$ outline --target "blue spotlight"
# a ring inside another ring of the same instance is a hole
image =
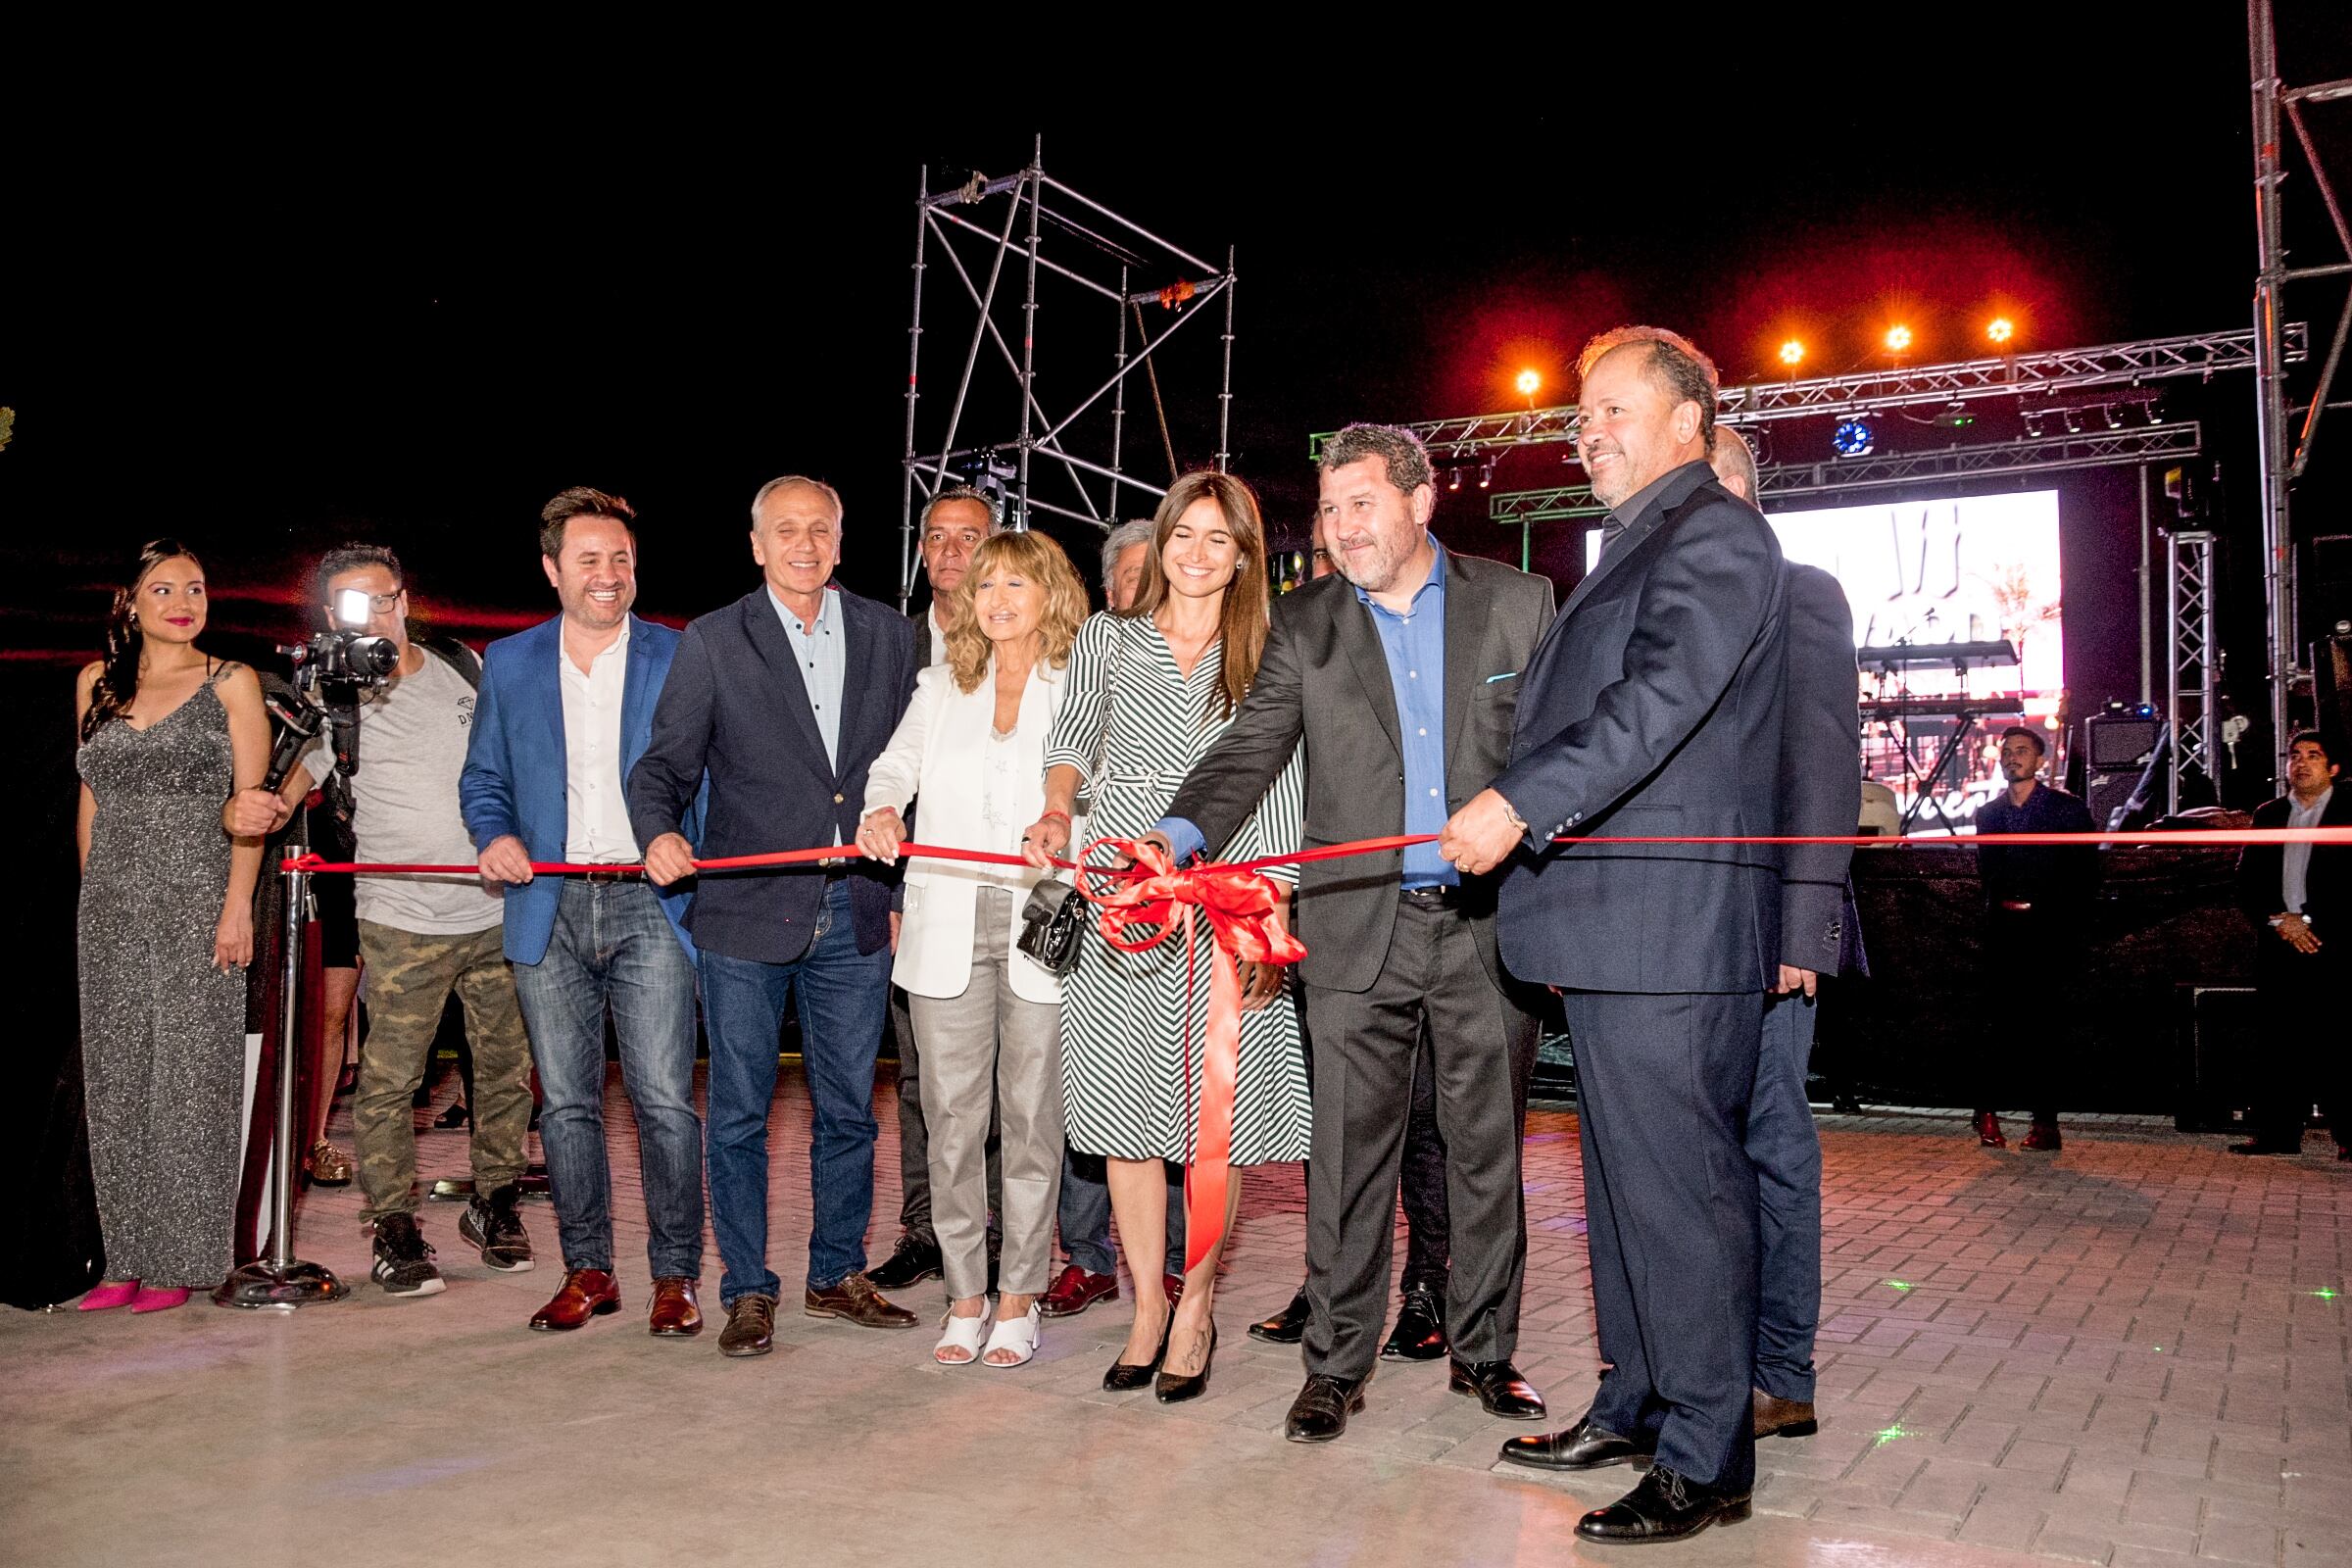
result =
[[[1867,417],[1854,417],[1840,422],[1835,429],[1832,440],[1834,450],[1839,457],[1854,458],[1868,456],[1875,448],[1875,434],[1871,423]]]

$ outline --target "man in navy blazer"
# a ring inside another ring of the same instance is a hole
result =
[[[895,871],[847,848],[839,862],[703,875],[686,924],[696,944],[709,1044],[708,1164],[713,1226],[723,1264],[721,1351],[743,1357],[769,1351],[780,1282],[767,1266],[767,1118],[777,1080],[780,1025],[788,999],[796,1003],[813,1119],[810,1153],[813,1209],[804,1311],[874,1327],[913,1327],[915,1316],[884,1300],[864,1274],[877,1127],[871,1110],[875,1066],[888,1004]],[[629,811],[652,876],[665,888],[694,873],[696,849],[680,823],[707,772],[710,802],[699,852],[710,858],[854,842],[870,763],[884,748],[911,697],[917,664],[910,623],[894,609],[842,590],[831,580],[840,556],[841,499],[829,484],[788,475],[763,485],[753,501],[752,550],[765,580],[748,596],[688,625],[654,715],[652,742],[629,775]]]
[[[512,964],[543,1094],[542,1133],[566,1271],[563,1286],[529,1323],[537,1331],[569,1331],[621,1305],[613,1256],[610,1175],[603,1124],[605,1015],[613,1016],[624,1084],[634,1106],[649,1225],[650,1332],[659,1337],[691,1337],[703,1326],[696,1295],[702,1260],[702,1129],[691,1095],[696,1042],[693,951],[679,924],[690,897],[658,894],[639,870],[534,876],[532,862],[634,864],[640,858],[626,808],[624,778],[651,739],[653,713],[679,640],[674,630],[634,617],[637,554],[632,508],[617,497],[581,486],[559,493],[541,512],[542,564],[563,607],[559,616],[489,646],[460,788],[461,808],[484,877],[505,883],[504,952]]]
[[[1673,1540],[1747,1515],[1754,1473],[1750,1396],[1757,1292],[1757,1180],[1740,1137],[1757,1066],[1765,992],[1778,976],[1781,874],[1768,846],[1616,843],[1620,840],[1776,834],[1784,711],[1785,576],[1780,549],[1761,514],[1722,490],[1707,463],[1717,391],[1713,366],[1676,333],[1626,327],[1593,340],[1581,360],[1579,449],[1596,496],[1611,508],[1598,564],[1571,595],[1525,671],[1507,768],[1449,820],[1440,848],[1472,875],[1508,860],[1495,921],[1502,959],[1517,977],[1559,989],[1575,1048],[1598,1349],[1610,1368],[1584,1419],[1564,1433],[1506,1444],[1507,1461],[1577,1470],[1655,1455],[1640,1487],[1579,1522],[1579,1535],[1605,1543]]]

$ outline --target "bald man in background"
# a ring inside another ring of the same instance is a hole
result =
[[[1818,978],[1838,974],[1852,919],[1845,887],[1852,850],[1843,846],[1795,845],[1784,847],[1780,966],[1777,987],[1767,996],[1756,1076],[1748,1110],[1744,1146],[1757,1174],[1760,1253],[1753,1414],[1754,1436],[1803,1437],[1815,1432],[1813,1348],[1820,1302],[1821,1152],[1805,1086],[1816,1028]],[[1825,837],[1850,835],[1860,814],[1858,691],[1850,608],[1837,580],[1818,566],[1787,563],[1786,720],[1780,749],[1782,835]],[[1737,430],[1718,425],[1710,463],[1724,488],[1753,506],[1758,480],[1752,453]]]

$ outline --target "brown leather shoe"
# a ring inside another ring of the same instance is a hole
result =
[[[718,1343],[721,1353],[731,1357],[748,1357],[771,1352],[775,1298],[762,1294],[749,1294],[739,1298],[728,1309],[728,1320],[720,1334]]]
[[[593,1315],[607,1315],[619,1309],[620,1298],[615,1277],[608,1271],[592,1269],[570,1269],[555,1296],[528,1321],[531,1330],[549,1332],[577,1330]]]
[[[705,1325],[697,1296],[697,1280],[685,1277],[657,1277],[653,1283],[653,1295],[648,1317],[648,1332],[655,1337],[690,1338],[699,1335]]]
[[[336,1188],[349,1186],[355,1170],[351,1158],[322,1138],[313,1146],[305,1161],[305,1170],[311,1184],[318,1187]]]
[[[914,1314],[895,1305],[881,1296],[861,1271],[847,1276],[838,1284],[824,1291],[811,1287],[805,1291],[804,1311],[808,1316],[841,1318],[867,1328],[905,1329],[914,1327],[918,1320]]]
[[[1811,1401],[1782,1399],[1759,1390],[1752,1390],[1752,1432],[1755,1439],[1777,1436],[1795,1438],[1813,1436],[1818,1430],[1815,1407]]]

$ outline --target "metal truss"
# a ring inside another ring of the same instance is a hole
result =
[[[1765,382],[1722,390],[1717,416],[1726,424],[1748,425],[1774,419],[1856,415],[1900,408],[2025,396],[2043,399],[2101,388],[2256,368],[2257,333],[2250,329],[1913,367],[1864,370],[1845,375]],[[1573,405],[1408,424],[1439,462],[1482,456],[1520,446],[1573,441],[1577,416]],[[2280,351],[2290,364],[2308,356],[2308,330],[2302,322],[2283,327]],[[1330,432],[1310,436],[1310,457],[1318,457]]]
[[[2180,809],[2182,775],[2201,772],[2208,787],[2218,792],[2221,776],[2214,760],[2215,726],[2220,722],[2219,651],[2216,635],[2215,534],[2206,530],[2185,530],[2169,534],[2167,712],[2169,727],[2167,812]]]
[[[1109,529],[1129,514],[1133,493],[1154,500],[1166,491],[1122,468],[1127,382],[1140,369],[1152,379],[1152,399],[1158,401],[1154,356],[1221,295],[1223,368],[1218,395],[1216,469],[1228,467],[1235,278],[1231,248],[1222,269],[1173,244],[1043,172],[1041,136],[1028,166],[1015,174],[990,179],[978,175],[953,191],[930,192],[927,172],[919,183],[902,503],[902,608],[911,595],[917,564],[917,517],[927,501],[954,483],[975,482],[995,497],[1004,526],[1025,529],[1038,512]],[[1056,416],[1036,396],[1036,345],[1041,286],[1073,289],[1109,304],[1107,375]],[[925,275],[936,256],[952,270],[972,323],[944,425],[931,442],[922,441],[921,358],[925,329]],[[976,439],[963,426],[974,379],[983,358],[1002,363],[1019,391],[1017,429],[1004,438]],[[1079,455],[1071,427],[1107,398],[1107,447],[1099,458]],[[1065,480],[1049,500],[1032,492],[1032,477],[1041,466],[1059,468]],[[1018,321],[999,322],[1014,315],[1006,275],[1008,259],[1019,276]],[[1155,333],[1145,320],[1147,305],[1174,314]]]
[[[2258,252],[2258,272],[2254,300],[2258,469],[2265,563],[2269,691],[2276,783],[2284,789],[2286,752],[2293,730],[2288,709],[2299,666],[2294,540],[2289,517],[2289,486],[2305,473],[2323,414],[2333,406],[2328,396],[2352,327],[2352,295],[2348,295],[2290,455],[2286,366],[2299,357],[2289,349],[2294,327],[2281,326],[2282,294],[2288,283],[2352,274],[2352,229],[2303,120],[2302,106],[2352,99],[2352,78],[2292,89],[2279,79],[2272,0],[2248,0]],[[2286,174],[2281,153],[2281,114],[2294,133],[2345,259],[2326,265],[2287,267],[2281,193]]]
[[[1775,464],[1758,470],[1760,497],[1765,500],[1966,478],[1994,478],[2188,458],[2201,453],[2201,427],[2193,421],[2141,428],[1950,446],[1936,450],[1802,464]],[[1593,499],[1589,485],[1494,494],[1489,503],[1492,521],[1525,527],[1538,523],[1598,517],[1608,510]]]

